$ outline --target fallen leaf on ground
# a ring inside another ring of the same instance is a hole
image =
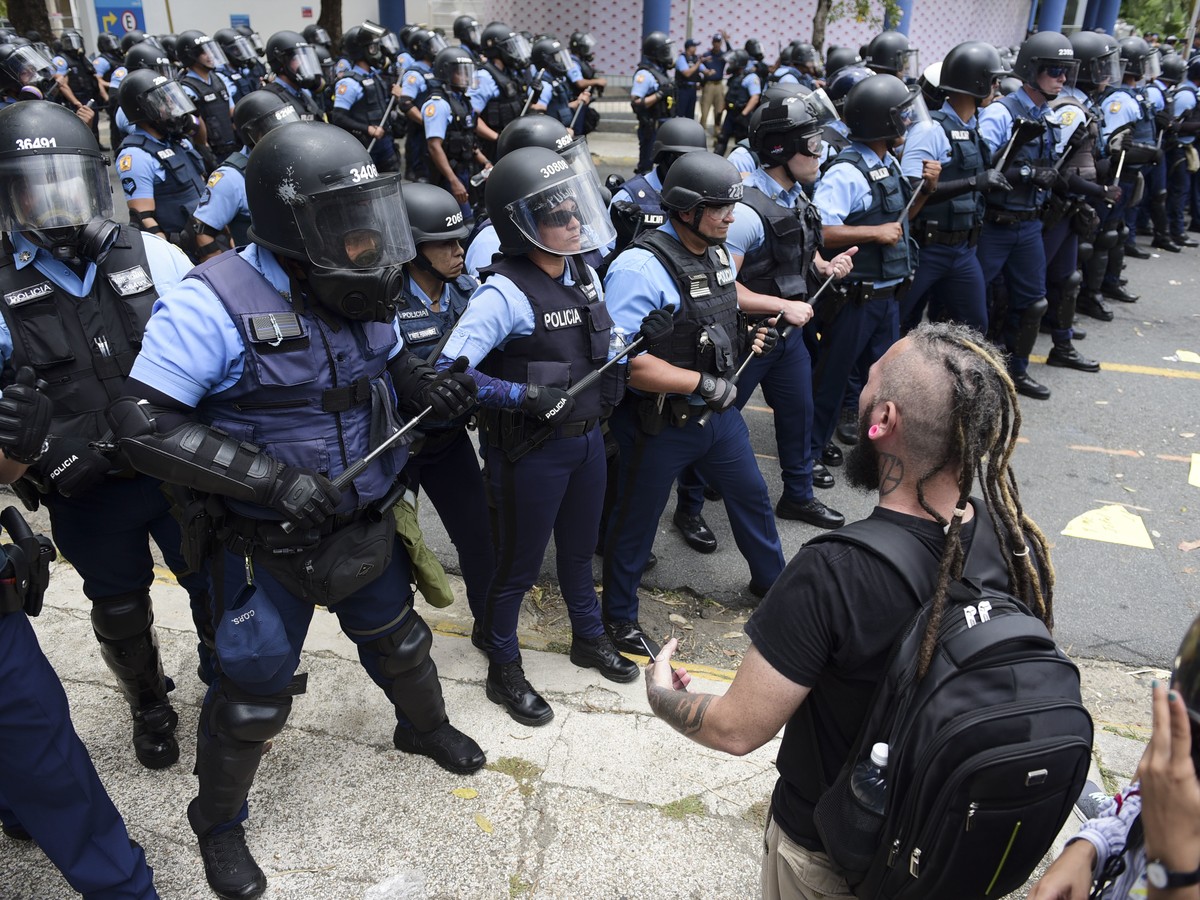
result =
[[[472,788],[460,787],[452,790],[451,793],[456,797],[463,799],[473,799],[478,797],[478,791]]]
[[[486,833],[490,834],[493,833],[493,826],[487,818],[480,814],[476,814],[474,817],[475,822],[480,829]]]
[[[1178,549],[1184,552],[1189,552],[1193,550],[1200,549],[1200,539],[1192,541],[1183,541],[1178,545]]]

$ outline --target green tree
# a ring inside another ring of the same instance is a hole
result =
[[[901,9],[897,0],[818,0],[813,20],[812,43],[819,52],[823,53],[827,23],[852,16],[858,23],[866,22],[882,30],[884,20],[894,24],[898,23],[901,17]],[[1157,2],[1170,2],[1170,0],[1157,0]]]
[[[1173,33],[1181,37],[1187,32],[1188,20],[1192,10],[1191,0],[1123,0],[1120,11],[1121,18],[1136,28],[1138,33],[1158,32],[1163,38]]]

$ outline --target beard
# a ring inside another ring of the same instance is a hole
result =
[[[869,412],[859,416],[859,439],[846,456],[845,467],[845,480],[852,487],[865,492],[873,492],[878,490],[880,485],[879,456],[873,441],[868,438],[869,425]]]

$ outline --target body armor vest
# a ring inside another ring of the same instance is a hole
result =
[[[68,62],[66,77],[68,81],[68,85],[78,100],[85,105],[92,100],[98,98],[99,93],[93,64],[86,57],[69,55],[64,53],[62,58]]]
[[[431,352],[445,333],[455,325],[465,309],[475,286],[473,279],[463,275],[448,284],[448,307],[444,306],[440,311],[435,312],[427,308],[425,304],[413,291],[410,279],[406,277],[401,296],[402,305],[397,314],[397,321],[407,349],[432,364],[437,361],[430,358]]]
[[[551,89],[551,95],[545,114],[559,121],[565,126],[570,127],[572,123],[574,112],[569,106],[571,96],[567,89],[565,79],[552,76],[549,72],[544,72],[541,81],[550,85]]]
[[[1041,137],[1011,151],[1005,163],[1006,168],[1012,165],[1038,167],[1052,166],[1054,162],[1053,148],[1057,143],[1056,129],[1043,119],[1044,131]],[[987,195],[986,203],[988,207],[1019,211],[1027,211],[1040,208],[1048,192],[1032,184],[1014,183],[1012,192],[994,191]],[[1030,117],[1015,95],[1007,95],[996,101],[1005,106],[1014,119]],[[1003,152],[1003,144],[996,153]],[[1041,117],[1040,111],[1036,114]]]
[[[1152,146],[1156,143],[1154,124],[1154,118],[1155,112],[1153,104],[1144,90],[1140,91],[1135,87],[1126,85],[1117,85],[1109,87],[1101,96],[1099,104],[1103,104],[1106,99],[1115,93],[1120,92],[1132,97],[1139,107],[1140,117],[1134,125],[1132,136],[1133,143]]]
[[[656,228],[662,225],[666,220],[665,211],[662,205],[660,191],[652,186],[644,175],[638,175],[626,182],[622,187],[642,212],[641,227],[646,228]]]
[[[951,149],[950,160],[942,165],[940,181],[950,182],[980,175],[986,167],[987,150],[977,131],[964,125],[953,115],[942,110],[930,112],[930,117],[944,130]],[[926,203],[920,212],[917,223],[922,226],[930,224],[943,232],[967,231],[982,224],[984,207],[983,194],[977,191],[968,191],[948,200],[937,203]]]
[[[797,207],[787,208],[781,206],[757,188],[748,187],[741,202],[753,209],[763,221],[764,239],[762,247],[747,253],[738,272],[738,280],[754,291],[791,300],[803,300],[808,294],[807,277],[814,255],[821,247],[821,223],[819,210],[801,194]]]
[[[785,75],[790,75],[795,78],[797,83],[804,85],[806,76],[796,68],[791,66],[784,65],[778,67],[766,77],[767,82],[772,84],[779,83]]]
[[[742,110],[750,100],[750,91],[744,80],[749,76],[744,72],[729,76],[726,93],[726,109],[730,112],[740,115]]]
[[[523,85],[506,70],[502,70],[489,60],[482,66],[491,76],[498,90],[498,95],[488,101],[481,114],[484,122],[499,134],[508,123],[519,117],[526,101],[526,91],[522,89]]]
[[[871,190],[870,204],[866,210],[853,212],[845,217],[844,224],[848,226],[877,225],[896,222],[911,196],[912,189],[902,175],[898,164],[888,163],[871,169],[859,151],[851,148],[839,154],[834,164],[854,165],[863,176]],[[854,259],[854,268],[848,280],[871,283],[906,278],[912,273],[913,263],[909,242],[909,224],[906,219],[902,224],[904,235],[895,245],[889,246],[877,243],[862,243]]]
[[[739,328],[735,278],[725,246],[708,247],[703,257],[696,257],[676,238],[660,229],[642,232],[632,244],[649,252],[660,262],[678,286],[680,296],[678,306],[674,313],[674,328],[671,335],[648,347],[648,352],[677,366],[702,373],[721,376],[733,373],[742,344]]]
[[[450,118],[443,141],[443,149],[452,169],[457,171],[467,169],[474,163],[474,154],[479,145],[475,132],[475,117],[470,103],[464,95],[446,89],[444,85],[434,82],[425,100],[443,99],[450,108]]]
[[[324,121],[324,115],[318,102],[310,95],[303,92],[295,93],[277,80],[264,85],[262,89],[272,92],[290,104],[295,110],[301,121]]]
[[[510,339],[503,348],[492,351],[479,367],[485,374],[518,383],[536,383],[565,390],[605,363],[608,354],[612,321],[606,306],[591,283],[582,286],[574,259],[566,259],[576,284],[566,285],[549,276],[524,256],[507,257],[480,271],[481,279],[500,274],[511,280],[525,295],[533,309],[534,331],[529,335]],[[575,397],[575,406],[565,421],[582,421],[600,417],[602,410],[601,381],[597,380],[592,386]]]
[[[217,158],[222,158],[237,149],[238,145],[229,111],[230,97],[221,76],[215,71],[210,74],[211,83],[207,83],[190,71],[180,77],[180,82],[192,89],[196,95],[197,114],[203,119],[207,130],[208,144]]]
[[[244,341],[243,374],[234,386],[206,397],[198,408],[199,420],[229,433],[234,439],[252,442],[280,463],[314,469],[332,479],[373,449],[372,420],[376,403],[395,403],[386,364],[397,337],[391,324],[343,320],[336,331],[317,316],[299,313],[264,277],[235,251],[227,251],[193,269],[187,276],[206,284],[222,303]],[[385,496],[407,458],[407,448],[386,451],[343,492],[336,513],[347,513]]]
[[[166,142],[141,134],[126,135],[117,153],[131,147],[136,147],[155,157],[164,168],[167,177],[161,182],[155,182],[155,206],[154,217],[167,234],[174,235],[182,232],[202,196],[206,181],[203,163],[200,156],[194,149],[177,142]]]
[[[652,108],[634,106],[633,111],[638,119],[644,121],[648,120],[661,121],[674,116],[674,102],[676,94],[676,89],[673,78],[667,75],[666,71],[656,64],[643,58],[638,65],[638,69],[647,72],[657,83],[657,91],[662,95]]]
[[[248,213],[244,212],[240,209],[228,224],[235,246],[244,246],[250,242],[248,231],[251,224],[251,218]],[[240,151],[236,151],[222,162],[221,167],[228,167],[244,175],[248,162],[248,157]]]
[[[50,385],[47,393],[54,403],[51,433],[96,441],[109,430],[105,417],[105,409],[123,393],[124,384],[142,342],[145,326],[158,295],[153,283],[141,233],[123,224],[111,251],[97,268],[91,291],[85,298],[72,297],[31,264],[17,270],[7,239],[0,260],[0,310],[11,334],[13,350],[6,367],[7,382],[18,367],[28,365]]]
[[[1098,144],[1100,132],[1098,115],[1093,111],[1089,109],[1086,121],[1077,127],[1086,129],[1087,135],[1082,142],[1073,152],[1067,151],[1070,155],[1064,164],[1062,170],[1065,175],[1076,174],[1088,181],[1093,182],[1097,181],[1096,160],[1096,148]]]

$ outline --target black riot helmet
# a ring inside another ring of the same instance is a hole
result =
[[[120,43],[118,38],[114,35],[108,32],[103,32],[97,38],[97,49],[100,54],[118,55],[120,48]]]
[[[240,35],[245,37],[258,57],[263,57],[265,54],[265,45],[259,33],[246,25],[237,25],[234,30]]]
[[[530,43],[522,34],[499,22],[492,22],[482,31],[482,50],[489,59],[499,59],[508,67],[519,69],[529,64],[531,49]]]
[[[303,36],[293,31],[281,31],[271,35],[267,42],[266,49],[267,61],[272,71],[278,75],[285,76],[299,86],[311,89],[319,87],[322,75],[320,60],[316,48],[307,42]]]
[[[472,15],[460,15],[454,21],[452,30],[453,36],[466,46],[478,46],[480,42],[481,28],[480,24]]]
[[[315,24],[311,24],[304,27],[301,34],[306,42],[311,45],[319,44],[329,49],[332,45],[332,41],[327,31],[321,26]]]
[[[534,42],[531,52],[531,62],[536,68],[544,70],[557,79],[565,76],[572,63],[568,51],[558,39],[551,37],[545,37]]]
[[[0,231],[23,234],[61,259],[84,258],[94,262],[101,261],[116,239],[118,227],[112,220],[113,204],[106,162],[90,129],[74,114],[59,104],[37,100],[11,104],[0,110]]]
[[[861,64],[861,59],[856,51],[848,47],[831,47],[827,53],[825,65],[825,76],[827,80],[832,79],[835,74],[844,68],[851,66],[857,66]]]
[[[247,146],[252,148],[261,140],[264,135],[278,127],[299,122],[299,117],[292,104],[279,95],[271,91],[257,90],[247,94],[236,102],[232,115],[233,125]]]
[[[257,54],[249,40],[232,28],[222,28],[213,33],[213,38],[221,48],[229,62],[235,65],[247,65],[257,60]]]
[[[790,97],[766,105],[755,129],[750,137],[750,147],[757,154],[761,164],[767,168],[786,164],[797,153],[812,157],[819,157],[822,144],[822,127],[802,97]]]
[[[178,36],[174,34],[166,34],[159,37],[159,44],[161,45],[164,55],[169,59],[176,62],[178,58],[177,54]]]
[[[561,152],[574,141],[564,125],[556,119],[548,116],[537,115],[517,118],[504,127],[498,138],[496,146],[497,161],[512,151],[524,147],[536,146]]]
[[[827,81],[826,91],[839,114],[843,112],[845,99],[850,90],[860,82],[872,77],[875,73],[863,66],[852,65],[844,67]]]
[[[83,54],[85,47],[84,39],[82,34],[77,30],[72,28],[70,29],[64,29],[60,38],[60,43],[62,52],[70,55],[77,56]]]
[[[764,49],[761,40],[755,38],[751,38],[746,41],[743,49],[749,57],[757,62],[762,62],[765,57]]]
[[[342,54],[353,63],[363,60],[374,64],[382,61],[382,51],[378,36],[361,26],[353,26],[342,35]]]
[[[267,132],[251,153],[245,174],[250,221],[250,240],[296,263],[305,275],[304,284],[312,300],[346,318],[363,321],[390,321],[394,316],[402,278],[402,265],[415,255],[398,173],[379,174],[364,146],[345,130],[323,122],[302,122]]]
[[[1074,85],[1078,69],[1078,65],[1071,42],[1067,37],[1058,32],[1048,31],[1032,35],[1022,43],[1013,66],[1013,75],[1026,84],[1040,91],[1049,98],[1058,94],[1051,95],[1042,90],[1038,83],[1038,74],[1044,72],[1055,78],[1060,73],[1066,76],[1065,87],[1070,87]]]
[[[902,77],[914,68],[917,50],[911,47],[907,36],[899,31],[887,30],[875,36],[868,44],[863,57],[864,65],[876,72],[896,75]]]
[[[120,39],[120,48],[122,53],[127,53],[131,47],[146,40],[146,36],[144,32],[138,29],[134,29],[126,32]]]
[[[420,29],[411,35],[408,44],[409,51],[414,58],[431,64],[439,53],[447,47],[446,42],[442,36],[432,31],[424,29]]]
[[[228,62],[219,44],[210,36],[198,30],[189,30],[179,34],[176,50],[180,64],[187,69],[197,65],[210,69],[216,69]]]
[[[858,83],[851,88],[845,99],[843,117],[851,138],[860,141],[894,141],[902,138],[913,125],[929,118],[923,98],[918,88],[910,88],[894,75],[877,74]]]
[[[978,99],[985,99],[993,93],[1004,73],[999,54],[993,45],[980,41],[967,41],[952,48],[942,61],[938,84],[941,91],[965,94]]]
[[[593,60],[594,49],[597,43],[595,37],[589,32],[580,32],[576,31],[570,36],[569,43],[569,50],[582,60],[589,61]]]
[[[725,54],[726,67],[728,74],[732,75],[744,71],[750,63],[750,55],[744,50],[740,49],[736,49]]]
[[[790,64],[806,72],[812,72],[816,70],[819,62],[819,56],[815,48],[811,43],[799,40],[794,40],[789,45],[791,62]]]
[[[1200,616],[1191,625],[1182,640],[1173,662],[1170,686],[1180,694],[1187,708],[1190,724],[1193,765],[1200,771]]]
[[[171,61],[164,50],[159,49],[148,42],[143,42],[131,48],[125,55],[124,64],[128,72],[144,69],[148,69],[169,78],[174,75]]]
[[[461,93],[469,89],[474,83],[476,57],[466,48],[459,46],[445,47],[437,53],[432,65],[432,73],[435,79],[450,89]]]
[[[24,91],[40,99],[41,97],[40,86],[53,80],[53,69],[50,60],[31,45],[7,42],[0,45],[0,88],[14,93]]]
[[[486,183],[485,204],[500,243],[501,253],[520,256],[537,248],[558,256],[571,256],[603,247],[616,237],[604,202],[598,177],[594,173],[582,174],[559,154],[542,147],[523,147],[510,152],[498,161]]]
[[[742,199],[744,192],[744,186],[739,172],[729,161],[714,153],[685,153],[673,165],[663,186],[661,194],[661,201],[664,208],[678,212],[690,211],[702,206],[721,206],[731,204]]]
[[[646,35],[642,43],[642,57],[664,68],[670,67],[674,62],[673,43],[666,33],[659,31],[654,31]]]
[[[177,82],[151,69],[140,69],[129,73],[123,78],[119,87],[119,105],[131,124],[147,124],[159,131],[172,135],[182,134],[191,124],[196,109],[191,99]]]
[[[1071,34],[1069,39],[1079,65],[1077,83],[1090,92],[1107,86],[1121,83],[1124,72],[1124,62],[1121,55],[1121,48],[1117,41],[1110,35],[1093,31],[1078,31]]]
[[[321,76],[325,84],[330,85],[334,84],[336,63],[329,49],[323,45],[318,44],[311,47],[315,52],[321,71]]]
[[[464,223],[461,207],[449,192],[444,189],[428,183],[415,182],[404,186],[403,199],[415,245],[419,249],[422,244],[450,240],[462,240],[469,236],[470,230]]]
[[[1176,85],[1185,79],[1187,64],[1183,57],[1176,53],[1169,53],[1161,57],[1161,80],[1169,85]]]
[[[661,165],[668,156],[676,156],[696,150],[707,150],[706,132],[700,123],[690,118],[675,117],[664,121],[657,130],[651,152],[653,161],[656,166]]]
[[[1158,77],[1161,72],[1161,63],[1160,54],[1157,48],[1152,48],[1143,37],[1131,36],[1120,40],[1120,54],[1125,63],[1125,74],[1135,76],[1139,79],[1152,80]]]

